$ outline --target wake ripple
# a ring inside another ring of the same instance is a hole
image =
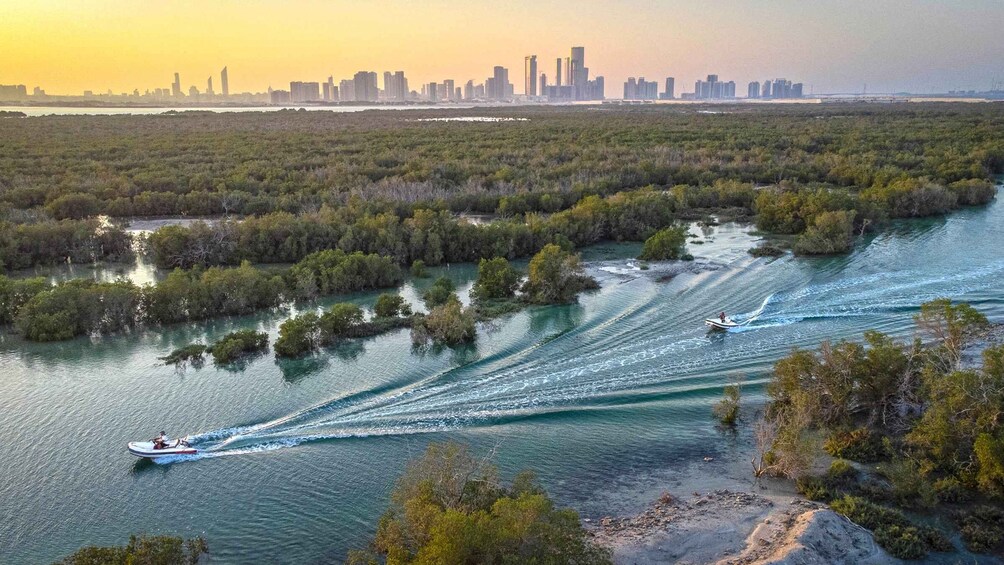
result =
[[[720,293],[698,285],[677,296],[662,292],[638,293],[625,284],[614,287],[612,300],[622,300],[624,307],[602,319],[588,321],[562,335],[560,341],[545,335],[501,357],[449,369],[403,384],[343,395],[276,419],[199,433],[189,438],[200,454],[157,460],[166,463],[272,451],[318,441],[438,432],[493,425],[537,414],[587,409],[601,405],[606,398],[625,398],[643,402],[647,396],[718,390],[723,370],[762,366],[799,341],[804,333],[788,326],[806,325],[807,335],[814,322],[900,313],[915,310],[922,302],[944,296],[962,296],[1001,284],[1004,260],[956,272],[932,276],[915,271],[881,272],[803,286],[767,295],[756,309],[733,317],[748,324],[717,336],[707,334],[700,323],[699,311],[714,311],[717,306],[708,303]],[[736,274],[725,271],[712,276],[731,277]],[[671,305],[679,316],[666,316]]]

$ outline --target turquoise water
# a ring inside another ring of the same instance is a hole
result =
[[[557,499],[593,517],[610,512],[611,497],[666,469],[683,469],[704,455],[723,462],[737,456],[737,441],[715,429],[709,408],[730,380],[745,375],[749,399],[755,403],[770,365],[794,346],[814,347],[822,339],[856,338],[868,327],[908,337],[918,304],[943,295],[969,301],[997,321],[1004,320],[1004,206],[998,201],[985,208],[963,210],[947,218],[899,223],[862,243],[848,256],[817,259],[753,259],[744,252],[752,239],[738,226],[726,225],[702,234],[690,272],[668,277],[674,266],[656,265],[646,271],[627,259],[638,247],[612,245],[589,250],[585,256],[603,288],[570,306],[532,308],[481,329],[476,345],[460,350],[412,352],[407,331],[347,344],[304,360],[277,363],[270,354],[228,370],[210,366],[181,372],[158,363],[157,357],[194,340],[212,339],[237,327],[260,327],[273,335],[288,312],[59,344],[26,344],[7,334],[0,341],[0,563],[46,563],[85,544],[118,544],[135,532],[206,535],[216,562],[328,563],[365,544],[404,463],[432,441],[455,439],[485,449],[498,445],[498,462],[505,473],[532,467]],[[135,459],[125,452],[126,441],[149,437],[163,428],[172,434],[192,433],[204,455],[161,465]],[[700,321],[723,310],[738,318],[761,315],[741,331],[709,336]],[[446,273],[468,286],[474,269],[454,266]],[[403,293],[414,303],[428,279],[406,284]],[[376,294],[359,294],[350,298],[371,306]]]

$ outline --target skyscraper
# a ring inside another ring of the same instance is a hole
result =
[[[452,101],[456,90],[455,83],[454,79],[445,79],[442,84],[443,88],[443,92],[439,93],[441,97],[445,97],[445,100]]]
[[[339,101],[355,101],[355,88],[353,80],[341,80],[339,84]]]
[[[624,93],[623,98],[626,100],[654,100],[658,98],[658,83],[655,81],[646,81],[644,77],[637,79],[631,77],[624,84]]]
[[[324,98],[327,101],[338,101],[337,88],[335,85],[333,80],[333,76],[329,76],[326,82],[326,92]]]
[[[588,77],[588,72],[585,66],[584,55],[584,47],[572,47],[571,50],[569,74],[570,79],[569,84],[575,86],[584,87]]]
[[[397,99],[402,102],[408,100],[409,91],[407,78],[405,77],[404,72],[399,70],[395,72],[395,83],[397,90]]]
[[[758,99],[760,96],[760,83],[757,81],[753,81],[748,84],[747,98],[752,99]]]
[[[664,94],[666,99],[675,99],[675,81],[674,77],[667,77],[665,83],[665,90]]]
[[[378,97],[377,76],[376,72],[360,71],[355,74],[353,80],[355,92],[355,100],[373,102],[377,101]]]
[[[537,96],[537,59],[536,55],[525,56],[525,75],[524,94],[528,96]]]
[[[174,75],[175,80],[172,86],[172,96],[179,97],[183,96],[181,88],[180,74],[176,72]]]
[[[228,68],[225,66],[221,71],[221,81],[222,97],[228,97],[229,95],[228,72]]]
[[[512,86],[509,82],[508,73],[508,69],[501,66],[495,66],[493,70],[493,76],[485,83],[486,91],[486,97],[495,100],[503,100],[509,98],[512,90]]]
[[[547,75],[541,72],[539,82],[539,95],[543,96],[546,95],[548,86],[547,79]]]
[[[559,87],[562,86],[562,59],[558,56],[556,63],[555,86]]]
[[[207,80],[207,87],[206,94],[210,96],[214,96],[213,83],[212,76],[209,76]]]

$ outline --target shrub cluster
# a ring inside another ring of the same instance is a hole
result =
[[[206,350],[213,355],[215,363],[220,364],[232,363],[248,356],[267,350],[269,341],[266,333],[248,329],[231,332],[209,346]]]
[[[79,335],[110,333],[146,324],[163,324],[204,319],[217,316],[241,315],[276,307],[286,301],[312,298],[318,295],[394,286],[401,280],[401,268],[388,258],[358,253],[348,254],[337,250],[316,253],[285,271],[257,269],[246,262],[235,268],[214,267],[185,270],[178,268],[158,283],[139,286],[123,281],[101,283],[86,279],[77,279],[51,286],[40,279],[17,280],[0,275],[0,322],[14,322],[19,331],[29,340],[38,341],[66,340]]]

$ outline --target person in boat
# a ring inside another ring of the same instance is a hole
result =
[[[726,315],[724,311],[721,311],[719,315],[720,320],[723,324],[726,323]]]
[[[165,432],[161,431],[159,435],[153,439],[154,449],[162,449],[166,447],[166,443],[167,439]]]

